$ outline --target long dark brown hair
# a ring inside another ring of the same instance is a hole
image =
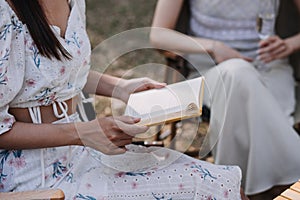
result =
[[[40,54],[48,58],[52,59],[53,57],[59,60],[63,58],[71,59],[71,55],[67,51],[62,45],[57,38],[50,27],[46,17],[45,13],[42,8],[38,1],[39,0],[11,0],[10,2],[15,10],[17,15],[24,24],[26,24],[30,34],[34,42],[38,49]]]

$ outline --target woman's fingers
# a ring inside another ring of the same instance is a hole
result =
[[[244,56],[236,50],[232,48],[221,42],[215,42],[215,46],[213,54],[214,59],[216,63],[217,64],[218,64],[224,61],[234,58],[240,58],[250,62],[252,62],[253,59]]]
[[[150,89],[157,89],[162,88],[166,86],[166,83],[161,83],[148,78],[141,78],[138,87],[133,91],[135,92],[142,91]]]
[[[132,139],[130,139],[124,140],[126,139],[122,140],[114,141],[112,143],[116,146],[120,148],[121,147],[123,147],[127,145],[132,143]]]
[[[124,134],[125,135],[121,137],[123,138],[127,136],[132,138],[133,137],[137,134],[145,132],[148,130],[148,127],[135,124],[138,123],[140,120],[140,118],[136,118],[127,116],[120,116],[115,118],[114,117],[115,122],[114,126],[111,128],[115,131],[119,132],[120,135]]]
[[[253,62],[253,59],[248,57],[243,56],[243,57],[240,58],[243,59],[248,62]]]
[[[281,39],[277,36],[271,36],[266,39],[260,41],[259,43],[259,47],[262,48],[268,46],[273,43],[275,43],[273,42],[279,39]]]
[[[78,123],[78,132],[79,132],[82,144],[88,146],[104,153],[105,154],[113,155],[123,153],[125,152],[124,146],[132,143],[133,137],[137,134],[146,132],[149,128],[145,126],[140,126],[136,124],[141,119],[127,116],[114,117],[116,118],[110,117],[98,118],[88,123]]]
[[[275,56],[280,54],[286,50],[288,48],[284,45],[282,45],[278,46],[278,47],[273,49],[270,53],[272,56]]]
[[[118,126],[114,127],[120,130],[124,133],[129,135],[133,137],[138,134],[146,132],[148,129],[148,127],[147,126],[143,126],[132,123],[127,123],[127,120],[124,120],[124,118],[119,118],[119,120],[116,120],[116,125]]]
[[[262,40],[259,45],[260,45],[260,49],[258,51],[260,61],[261,60],[266,63],[270,62],[277,59],[283,58],[289,55],[290,50],[289,49],[285,41],[280,38],[277,36],[272,36],[265,40]]]
[[[273,37],[270,37],[264,40],[260,41],[259,45],[260,49],[258,51],[259,55],[260,54],[268,53],[281,46],[282,44],[281,40],[277,37],[275,36],[271,36]]]
[[[107,133],[107,138],[111,141],[126,140],[131,139],[134,137],[130,135],[123,132],[120,128],[114,127],[113,126],[113,130],[108,134]]]
[[[121,121],[125,123],[132,124],[138,123],[140,120],[140,118],[127,116],[117,116],[119,117],[115,117],[115,119]]]
[[[107,129],[106,135],[109,141],[113,144],[118,147],[121,147],[132,143],[132,138],[137,134],[146,132],[149,129],[146,126],[134,125],[141,119],[127,116],[120,116],[118,117],[113,118],[113,125],[112,125],[110,130]]]

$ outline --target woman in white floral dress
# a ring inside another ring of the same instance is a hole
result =
[[[159,166],[138,171],[120,171],[109,168],[93,156],[97,151],[99,156],[106,154],[121,154],[126,151],[123,147],[131,142],[134,135],[146,131],[147,127],[134,125],[138,120],[127,116],[99,118],[88,122],[80,122],[78,115],[73,108],[81,102],[79,96],[83,88],[87,93],[95,90],[98,95],[112,96],[126,102],[130,92],[161,87],[165,85],[145,78],[126,80],[105,75],[89,70],[90,45],[85,28],[85,0],[21,0],[0,0],[0,150],[0,192],[31,190],[42,188],[61,188],[65,193],[67,199],[200,199],[241,199],[240,190],[241,173],[238,167],[214,165],[188,157],[183,155],[173,163],[165,167]]]

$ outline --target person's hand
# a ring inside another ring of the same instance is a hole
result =
[[[251,62],[254,60],[248,57],[243,56],[242,54],[230,47],[221,42],[217,41],[214,41],[212,53],[212,55],[216,63],[217,64],[218,64],[224,61],[234,58],[240,58],[245,60],[249,62]]]
[[[120,91],[119,91],[121,95],[120,96],[119,98],[125,102],[127,102],[129,98],[130,94],[135,93],[133,92],[138,92],[151,89],[157,89],[165,87],[166,85],[165,83],[161,83],[145,77],[146,78],[137,78],[126,80],[127,79],[122,79],[119,84]]]
[[[76,127],[81,141],[80,145],[88,146],[96,150],[109,155],[121,154],[126,152],[125,145],[132,143],[132,138],[137,134],[146,132],[149,127],[136,125],[135,123],[139,122],[140,119],[127,116],[120,116],[115,118],[111,117],[99,117],[92,121],[88,122],[82,122],[78,123],[77,127]]]
[[[291,54],[293,53],[293,49],[291,45],[286,41],[288,40],[284,40],[275,35],[276,36],[271,36],[264,40],[260,41],[259,46],[260,47],[258,51],[259,59],[264,62],[267,63],[277,59],[279,59],[287,57]]]

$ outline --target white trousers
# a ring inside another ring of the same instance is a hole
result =
[[[286,61],[282,60],[273,62],[271,70],[258,72],[251,63],[238,59],[233,59],[222,63],[208,70],[204,75],[207,81],[206,100],[206,104],[211,105],[211,115],[209,132],[211,145],[215,143],[214,155],[216,164],[233,164],[241,167],[243,176],[242,185],[246,194],[255,194],[266,190],[276,185],[280,185],[289,184],[297,181],[300,177],[300,158],[299,154],[300,150],[300,137],[294,130],[292,126],[293,122],[291,115],[294,110],[295,102],[293,71]]]

